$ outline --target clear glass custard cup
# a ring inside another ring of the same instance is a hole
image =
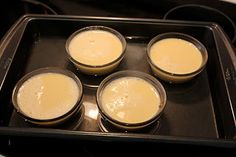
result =
[[[71,116],[80,111],[82,104],[81,104],[83,93],[83,88],[81,83],[79,79],[75,74],[68,70],[55,67],[48,67],[35,70],[27,74],[20,79],[17,83],[13,91],[12,96],[12,102],[17,113],[25,119],[25,120],[38,125],[46,126],[50,126],[60,124],[70,118]]]
[[[113,126],[117,128],[122,130],[133,131],[145,128],[145,127],[149,126],[158,120],[164,109],[166,105],[166,94],[165,90],[159,81],[150,75],[142,72],[134,71],[127,70],[114,73],[105,78],[101,83],[97,91],[96,99],[101,117],[109,122]]]
[[[147,60],[154,74],[161,79],[168,82],[173,83],[182,83],[190,80],[201,72],[205,67],[208,59],[208,55],[207,50],[203,44],[192,36],[186,34],[175,32],[166,33],[160,34],[155,37],[148,43],[147,48]]]
[[[124,37],[117,31],[111,28],[103,26],[89,26],[78,30],[71,35],[66,42],[66,47],[67,55],[71,62],[82,72],[89,75],[101,75],[109,73],[113,71],[119,64],[123,58],[125,53],[126,45],[126,41]]]

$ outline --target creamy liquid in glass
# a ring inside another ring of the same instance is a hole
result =
[[[125,77],[114,80],[106,86],[102,92],[101,99],[101,103],[103,108],[108,115],[114,119],[121,122],[130,123],[138,123],[146,121],[150,119],[159,111],[160,101],[160,96],[158,92],[153,85],[144,80],[140,78],[134,77]]]
[[[80,33],[75,36],[70,42],[69,47],[69,52],[72,58],[73,58],[79,62],[87,65],[91,65],[95,66],[102,65],[109,63],[115,60],[121,55],[123,48],[122,44],[119,38],[115,35],[107,31],[99,30],[89,30]]]
[[[57,73],[43,73],[34,76],[29,79],[25,82],[23,84],[20,88],[17,94],[17,101],[18,105],[22,112],[29,116],[29,117],[42,120],[55,118],[60,116],[72,109],[77,102],[79,95],[79,90],[78,86],[75,81],[71,78],[65,75]]]
[[[193,72],[200,68],[201,64],[202,64],[203,60],[201,53],[197,47],[195,45],[188,41],[176,38],[166,38],[168,39],[163,39],[153,44],[150,50],[150,57],[152,61],[155,65],[161,69],[170,73],[179,74],[184,74]]]

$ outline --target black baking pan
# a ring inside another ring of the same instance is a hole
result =
[[[235,105],[235,66],[234,64],[235,58],[232,46],[229,42],[223,31],[213,23],[193,22],[182,22],[162,20],[144,19],[114,18],[63,16],[26,15],[19,20],[9,33],[8,39],[3,42],[1,51],[0,66],[1,73],[0,78],[0,135],[54,138],[73,139],[79,139],[95,141],[130,141],[176,143],[230,147],[236,147],[235,136],[235,121],[234,117]],[[78,29],[91,25],[101,25],[113,28],[120,32],[127,39],[127,45],[126,54],[116,71],[125,70],[138,70],[152,75],[151,70],[146,60],[146,47],[149,41],[155,36],[161,33],[170,32],[178,32],[187,34],[194,37],[204,44],[208,52],[209,59],[205,70],[199,75],[188,83],[176,85],[167,83],[160,80],[166,90],[167,98],[167,104],[161,119],[150,128],[139,132],[123,132],[111,127],[104,122],[102,124],[98,111],[95,96],[98,84],[107,76],[97,77],[81,74],[68,59],[66,55],[65,43],[69,36]],[[83,107],[84,105],[84,114],[79,114],[74,117],[64,124],[52,127],[41,127],[29,123],[19,116],[13,108],[11,97],[13,89],[19,79],[26,74],[36,69],[49,66],[54,66],[64,68],[73,72],[80,78],[84,88]],[[101,124],[108,132],[101,131]],[[80,116],[84,116],[82,122],[79,120]]]

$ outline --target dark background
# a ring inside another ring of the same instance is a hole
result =
[[[16,20],[21,16],[28,13],[45,14],[62,14],[71,15],[92,16],[115,17],[149,18],[162,19],[166,12],[172,8],[184,4],[201,4],[215,8],[221,11],[227,15],[236,23],[236,4],[229,3],[216,0],[136,0],[58,0],[2,0],[0,6],[0,39],[2,39],[4,35]],[[29,149],[38,155],[45,155],[47,150],[48,151],[54,154],[60,154],[61,152],[65,152],[65,148],[67,148],[67,153],[71,154],[76,152],[76,156],[101,156],[105,155],[114,156],[106,151],[110,150],[117,155],[122,156],[127,153],[133,156],[143,154],[154,154],[158,155],[161,151],[166,155],[172,154],[184,156],[203,156],[207,152],[213,154],[223,153],[228,156],[229,152],[236,152],[236,150],[229,148],[194,145],[176,144],[170,144],[158,142],[156,143],[145,143],[121,142],[103,141],[99,142],[93,141],[79,140],[57,139],[53,138],[43,139],[39,137],[33,139],[24,137],[14,137],[0,136],[0,151],[3,155],[10,156],[22,156],[29,155],[34,156],[29,153]],[[52,146],[58,147],[53,150]],[[232,154],[233,157],[236,154]]]
[[[2,0],[0,6],[0,39],[15,21],[21,16],[28,13],[45,14],[64,14],[71,15],[92,16],[119,17],[147,18],[162,19],[163,17],[170,9],[180,5],[187,4],[199,4],[208,6],[212,7],[221,11],[231,18],[236,23],[236,4],[226,2],[217,0]]]

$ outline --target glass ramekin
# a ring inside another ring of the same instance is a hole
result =
[[[105,78],[101,83],[97,91],[96,98],[96,100],[98,105],[99,111],[103,119],[107,120],[110,124],[118,128],[119,129],[124,130],[133,131],[145,128],[145,127],[149,126],[158,120],[163,112],[164,109],[166,105],[166,94],[165,90],[159,81],[150,75],[147,74],[142,72],[127,70],[123,71],[122,71],[114,73]],[[142,79],[148,83],[149,83],[155,88],[159,95],[160,99],[160,104],[157,104],[159,108],[159,110],[149,119],[142,122],[133,123],[129,123],[123,122],[114,118],[107,113],[104,109],[102,104],[101,97],[103,93],[103,91],[106,87],[108,85],[113,81],[120,78],[124,78],[122,77],[133,77]]]
[[[150,66],[154,74],[155,75],[161,79],[170,83],[182,83],[190,80],[197,75],[205,68],[208,58],[208,54],[206,49],[204,45],[199,41],[193,37],[189,35],[181,33],[175,32],[168,32],[170,33],[166,33],[160,34],[155,37],[148,43],[147,48],[147,59]],[[154,43],[155,44],[157,42],[162,40],[163,39],[167,39],[170,38],[175,38],[184,40],[191,43],[198,48],[202,56],[202,62],[199,68],[196,70],[189,73],[179,74],[175,73],[171,73],[162,69],[155,64],[154,63],[151,58],[150,55],[150,50]]]
[[[126,41],[122,34],[121,34],[117,31],[111,28],[103,26],[89,26],[81,29],[80,29],[72,34],[67,40],[66,43],[66,47],[67,55],[71,62],[82,72],[89,75],[101,75],[109,73],[113,71],[119,64],[123,58],[125,53],[126,45]],[[70,53],[69,49],[69,45],[71,41],[74,37],[80,33],[87,31],[91,31],[93,30],[97,30],[106,31],[115,35],[120,41],[122,45],[122,51],[120,55],[114,60],[112,60],[108,63],[101,65],[91,65],[82,63],[73,58]]]
[[[83,88],[81,83],[79,79],[75,74],[68,70],[55,67],[48,67],[44,68],[41,68],[33,71],[27,74],[20,79],[15,86],[15,87],[12,94],[12,102],[15,109],[19,115],[25,119],[25,120],[30,122],[31,123],[43,126],[49,126],[56,125],[60,124],[64,122],[71,117],[71,116],[80,111],[82,104]],[[49,119],[40,119],[34,118],[28,115],[22,111],[18,104],[17,97],[18,92],[21,87],[22,87],[23,83],[34,76],[41,74],[43,74],[50,73],[62,74],[71,78],[75,81],[78,87],[79,91],[78,99],[77,101],[71,109],[63,114],[57,117]]]

